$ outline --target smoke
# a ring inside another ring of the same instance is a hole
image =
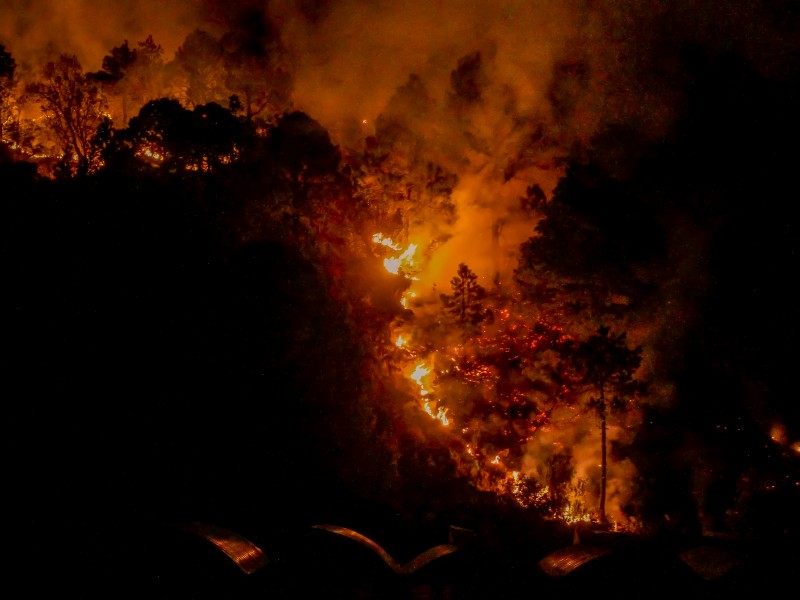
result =
[[[103,57],[126,40],[134,47],[136,42],[143,41],[152,33],[154,39],[165,50],[165,59],[170,59],[185,37],[197,24],[199,1],[185,0],[164,3],[157,0],[121,0],[113,2],[99,0],[8,0],[0,4],[0,40],[13,55],[19,64],[36,72],[40,64],[63,53],[76,55],[86,71],[100,70]]]

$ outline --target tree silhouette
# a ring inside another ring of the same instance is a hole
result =
[[[122,45],[113,48],[110,54],[104,57],[101,71],[88,74],[87,76],[99,82],[108,94],[119,96],[121,105],[121,115],[123,126],[128,124],[128,106],[131,84],[131,79],[125,76],[132,68],[136,60],[136,50],[130,48],[127,39]]]
[[[627,346],[626,331],[616,335],[611,333],[609,327],[601,326],[595,334],[586,339],[562,350],[571,370],[570,385],[573,396],[587,411],[594,412],[600,422],[601,436],[601,484],[599,510],[601,522],[606,523],[605,507],[607,475],[607,423],[610,413],[624,413],[633,407],[635,402],[644,391],[644,384],[635,378],[635,372],[641,363],[642,349],[640,345],[632,349]]]
[[[542,203],[541,197],[531,188],[522,204],[538,209],[544,217],[536,226],[537,234],[522,244],[519,263],[515,273],[515,278],[525,296],[535,301],[545,313],[552,315],[589,315],[594,319],[606,316],[617,320],[621,314],[632,314],[644,307],[657,285],[656,267],[663,258],[665,249],[665,233],[657,218],[658,207],[636,181],[620,181],[611,177],[596,166],[573,161],[568,164],[565,176],[560,180],[550,201]]]
[[[451,281],[452,294],[440,294],[440,298],[447,313],[454,317],[459,324],[465,327],[476,326],[484,317],[481,300],[485,297],[485,289],[477,281],[477,275],[464,263],[460,263],[456,275]]]
[[[232,93],[225,85],[227,74],[225,68],[223,48],[220,40],[211,34],[201,29],[196,29],[188,35],[176,52],[174,61],[177,67],[176,78],[178,82],[179,96],[185,105],[192,107],[211,102],[222,104],[226,102]]]
[[[273,117],[290,109],[293,83],[289,68],[287,51],[281,39],[277,26],[273,24],[267,16],[258,11],[254,10],[247,13],[248,17],[240,19],[235,28],[223,35],[220,41],[224,57],[225,69],[227,75],[225,84],[232,93],[237,96],[247,119],[260,117],[269,122],[273,122]]]
[[[289,187],[295,206],[301,207],[310,202],[315,194],[323,191],[332,178],[338,173],[340,164],[340,154],[337,147],[333,144],[326,129],[305,113],[296,111],[281,116],[274,126],[270,127],[267,138],[267,146],[279,179],[283,180]]]
[[[14,112],[12,95],[16,84],[15,74],[16,70],[16,62],[12,55],[6,50],[4,45],[0,44],[0,141],[4,140],[4,131],[6,122],[10,121]]]
[[[247,127],[228,110],[215,103],[201,105],[192,110],[185,109],[177,100],[163,98],[149,102],[130,120],[129,127],[117,133],[106,155],[108,162],[116,168],[131,167],[135,170],[159,168],[171,173],[210,172],[216,171],[238,160],[240,147],[247,139]]]

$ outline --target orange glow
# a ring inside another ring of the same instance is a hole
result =
[[[406,291],[402,296],[400,301],[402,306],[407,309],[409,308],[408,304],[410,299],[416,298],[417,294],[412,291]]]
[[[786,445],[788,441],[787,433],[785,427],[782,423],[776,422],[771,426],[770,433],[770,438],[775,442],[781,445]]]

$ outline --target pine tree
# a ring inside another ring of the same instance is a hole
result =
[[[485,289],[477,281],[477,276],[464,262],[458,266],[457,274],[451,281],[452,294],[441,294],[440,298],[447,313],[453,317],[461,325],[465,327],[475,326],[483,320],[484,314],[481,301],[485,296]]]

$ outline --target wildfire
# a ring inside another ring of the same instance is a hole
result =
[[[430,374],[431,370],[430,368],[426,367],[424,363],[418,363],[409,376],[419,387],[421,396],[426,396],[430,394],[430,390],[426,386],[422,379]]]
[[[431,372],[431,368],[426,366],[424,362],[419,362],[408,376],[417,384],[422,402],[422,410],[432,418],[439,421],[443,426],[448,426],[452,423],[447,415],[449,409],[443,406],[437,406],[437,402],[429,397],[432,392],[427,382],[422,380],[427,379]]]
[[[393,345],[404,350],[399,356],[405,363],[402,373],[416,385],[419,410],[440,424],[452,443],[450,452],[458,472],[469,479],[477,489],[507,498],[525,508],[536,507],[545,517],[571,524],[596,522],[596,517],[588,508],[586,479],[550,480],[547,471],[547,456],[541,456],[542,465],[524,464],[527,443],[531,441],[533,432],[547,431],[549,415],[538,409],[534,411],[528,388],[507,385],[502,365],[520,359],[532,350],[544,352],[564,336],[561,329],[548,323],[531,323],[522,319],[506,306],[499,306],[489,327],[484,326],[449,344],[432,346],[428,343],[411,347],[410,343],[419,333],[411,321],[404,321],[403,329],[393,333]],[[379,232],[371,239],[387,256],[382,263],[387,272],[418,281],[417,274],[424,275],[417,244],[409,243],[405,246]],[[458,394],[459,386],[470,386],[476,395],[467,406],[468,414],[460,413],[457,421],[441,395]],[[398,301],[409,311],[418,292],[407,288]],[[441,368],[433,370],[434,359]],[[428,322],[425,327],[436,327]]]
[[[385,237],[381,233],[377,233],[372,236],[373,242],[390,248],[397,251],[401,250],[401,248],[393,242],[391,238]]]
[[[377,233],[372,236],[373,242],[399,252],[396,256],[385,258],[383,262],[384,268],[389,272],[396,275],[401,274],[410,279],[418,279],[411,275],[416,266],[415,261],[415,256],[418,246],[413,243],[409,244],[405,250],[394,242],[391,238],[383,236],[381,233]]]
[[[150,145],[137,148],[136,155],[144,160],[149,161],[151,165],[155,166],[163,162],[165,158],[163,151],[162,151],[154,145]]]
[[[416,292],[410,291],[406,291],[401,298],[401,304],[404,308],[408,309],[409,308],[408,304],[410,299],[416,298],[417,296]]]

